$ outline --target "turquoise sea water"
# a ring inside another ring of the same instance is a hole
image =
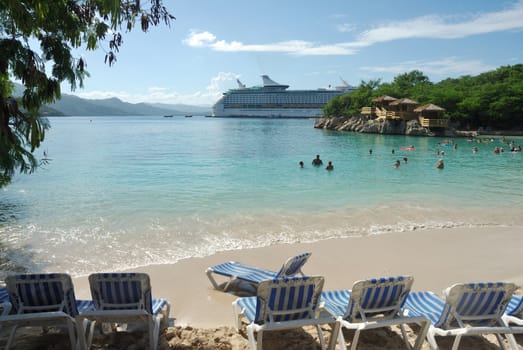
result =
[[[421,235],[426,228],[523,225],[523,154],[506,152],[497,156],[492,151],[496,145],[509,148],[499,140],[487,143],[468,142],[464,139],[454,139],[458,147],[438,145],[443,139],[358,134],[313,129],[313,120],[216,119],[196,117],[190,118],[137,117],[82,117],[50,118],[52,126],[39,153],[45,151],[51,162],[34,174],[16,177],[11,185],[0,190],[0,246],[4,271],[20,267],[33,271],[64,271],[74,275],[159,263],[173,263],[183,258],[208,255],[222,250],[261,246],[284,242],[308,242],[331,238],[391,233],[417,229]],[[334,171],[311,167],[311,159],[319,153],[326,164],[329,159],[334,163]],[[434,165],[440,157],[445,161],[445,169],[437,170]],[[398,169],[393,168],[394,160],[408,158]],[[415,145],[414,151],[400,150],[405,145]],[[305,169],[298,167],[299,160],[305,161]],[[471,153],[474,146],[480,148],[477,154]],[[442,150],[446,153],[439,157],[436,150]],[[523,144],[523,139],[513,139],[518,144]]]

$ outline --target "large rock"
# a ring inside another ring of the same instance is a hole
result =
[[[430,136],[433,134],[428,130],[420,125],[417,120],[413,120],[406,122],[402,120],[369,119],[367,116],[355,116],[351,117],[338,117],[322,118],[315,123],[315,128],[320,128],[333,130],[346,131],[365,133],[388,134],[408,135],[417,136]]]

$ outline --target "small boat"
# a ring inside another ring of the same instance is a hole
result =
[[[193,116],[191,115],[185,115],[185,118],[190,118]]]
[[[173,118],[173,115],[165,115],[162,117],[167,118]]]

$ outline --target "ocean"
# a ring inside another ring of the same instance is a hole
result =
[[[0,190],[0,260],[2,277],[10,271],[66,272],[76,277],[98,271],[110,271],[154,264],[174,263],[184,258],[207,256],[219,251],[297,242],[312,242],[331,238],[389,234],[406,231],[422,231],[433,228],[523,226],[523,154],[509,152],[509,146],[498,138],[484,138],[483,142],[452,139],[458,146],[446,145],[444,138],[431,138],[351,133],[313,129],[314,120],[245,119],[139,117],[101,117],[50,117],[51,127],[38,154],[45,152],[50,162],[32,175],[17,175],[11,184]],[[325,165],[316,169],[310,163],[318,153]],[[436,169],[437,159],[444,159],[445,169]],[[334,171],[325,171],[326,161],[333,161]],[[504,147],[505,153],[493,154],[494,146]],[[523,144],[522,138],[507,138],[518,144]],[[393,166],[396,160],[402,162],[398,169]],[[415,150],[401,150],[412,144]],[[298,164],[300,160],[306,164],[302,170]]]

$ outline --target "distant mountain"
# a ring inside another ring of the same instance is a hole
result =
[[[117,98],[101,99],[83,99],[73,95],[62,94],[62,98],[54,103],[50,105],[50,107],[61,112],[65,115],[78,116],[106,116],[129,115],[188,115],[201,115],[210,114],[211,109],[197,106],[159,104],[139,103],[135,104],[124,102]]]
[[[137,116],[142,115],[146,116],[175,115],[206,115],[211,114],[211,107],[194,106],[181,104],[165,104],[139,103],[135,104],[124,102],[117,98],[99,99],[85,99],[74,95],[62,94],[61,99],[52,104],[43,106],[41,110],[42,114],[50,116],[62,115],[71,116],[124,116],[133,115]],[[15,96],[22,96],[24,88],[21,84],[15,84]]]

